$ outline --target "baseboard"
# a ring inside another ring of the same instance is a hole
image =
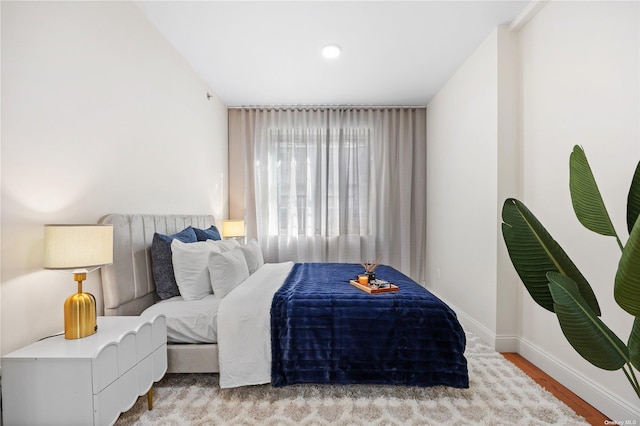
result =
[[[494,347],[497,352],[517,352],[519,344],[519,337],[511,335],[496,335]]]
[[[498,352],[517,352],[518,344],[518,336],[502,335],[498,335],[477,321],[460,310],[445,302],[456,312],[458,318],[464,329],[473,333],[491,347]]]
[[[581,398],[619,424],[633,424],[640,419],[640,409],[629,402],[622,400],[597,384],[585,379],[581,374],[566,364],[549,355],[536,345],[520,337],[519,342],[519,354],[544,371]]]
[[[606,389],[584,378],[580,373],[564,363],[551,356],[534,344],[519,336],[510,336],[498,335],[430,289],[428,290],[442,300],[455,311],[464,329],[473,333],[498,352],[517,352],[595,408],[611,418],[617,424],[640,424],[640,409],[635,405],[612,394]]]
[[[468,330],[477,336],[484,342],[498,352],[517,352],[518,346],[518,336],[510,335],[498,335],[494,332],[461,310],[431,289],[428,290],[447,304],[456,314],[459,321],[465,330]]]

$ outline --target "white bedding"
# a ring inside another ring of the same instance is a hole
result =
[[[151,306],[144,311],[141,316],[149,318],[159,314],[165,315],[167,328],[167,341],[173,343],[216,343],[218,339],[217,329],[218,311],[221,300],[217,298],[214,294],[210,294],[199,300],[192,300],[186,301],[180,296],[176,296],[167,300],[163,300]]]
[[[220,387],[224,388],[271,383],[271,347],[270,312],[273,296],[283,283],[294,265],[292,262],[265,264],[221,300],[218,311],[218,340],[220,375]]]

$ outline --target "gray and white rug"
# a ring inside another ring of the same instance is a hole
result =
[[[588,423],[499,354],[486,345],[475,335],[467,333],[467,348],[465,353],[469,365],[470,389],[457,389],[442,387],[428,388],[354,385],[346,386],[325,386],[305,385],[273,388],[269,385],[254,386],[234,389],[219,389],[217,374],[169,374],[154,386],[154,410],[147,410],[146,397],[141,397],[131,410],[121,415],[116,425],[301,425],[508,425],[587,425]]]

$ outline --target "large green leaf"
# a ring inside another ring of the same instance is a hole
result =
[[[640,370],[640,317],[636,317],[633,326],[628,345],[629,352],[632,365],[638,370]]]
[[[568,277],[556,272],[550,272],[546,275],[549,280],[549,286],[554,302],[554,308],[564,335],[575,350],[584,358],[597,367],[607,370],[618,370],[629,360],[629,352],[626,346],[595,314],[589,307],[581,296],[576,283]]]
[[[538,220],[523,203],[510,197],[504,203],[502,213],[502,232],[512,263],[526,288],[536,303],[549,311],[554,312],[553,300],[549,290],[546,273],[550,271],[559,272],[572,278],[577,284],[581,294],[593,312],[600,316],[600,309],[596,298],[590,285],[561,247],[552,237]]]
[[[619,262],[614,285],[614,298],[621,308],[636,317],[640,316],[640,226],[637,219],[636,225],[633,228],[628,240],[624,248]]]
[[[631,185],[628,196],[627,203],[627,225],[629,234],[631,234],[634,225],[637,219],[640,214],[640,161],[635,170]]]
[[[578,220],[588,229],[599,234],[618,238],[603,201],[601,195],[585,154],[582,148],[576,145],[570,157],[570,190],[573,207]]]

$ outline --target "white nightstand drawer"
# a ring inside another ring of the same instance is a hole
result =
[[[93,425],[112,425],[118,418],[122,411],[121,402],[119,398],[120,389],[119,378],[104,389],[100,393],[93,396],[94,405],[93,420]]]
[[[151,354],[146,358],[138,363],[138,381],[136,387],[139,393],[144,393],[150,388],[154,381],[153,366],[153,355]]]
[[[166,345],[167,341],[166,328],[166,318],[163,316],[159,316],[155,318],[154,325],[152,329],[152,337],[153,345],[154,349],[159,347],[162,345]]]
[[[150,355],[155,348],[153,345],[152,336],[152,324],[146,324],[141,326],[137,333],[137,338],[136,342],[137,348],[137,361],[140,361]]]
[[[132,368],[138,361],[136,350],[137,347],[138,333],[131,332],[124,335],[118,345],[118,365],[119,375],[123,374]]]
[[[151,356],[153,357],[153,380],[158,381],[164,376],[167,370],[168,361],[167,360],[167,346],[166,342],[158,348]]]
[[[148,389],[139,391],[138,384],[138,380],[139,366],[137,365],[119,378],[118,382],[120,391],[120,406],[121,411],[127,411],[134,405],[139,395],[144,394],[151,386],[150,382]]]
[[[116,343],[112,343],[103,347],[96,358],[92,359],[93,369],[93,393],[97,394],[116,380],[120,375],[118,366],[119,348]]]

